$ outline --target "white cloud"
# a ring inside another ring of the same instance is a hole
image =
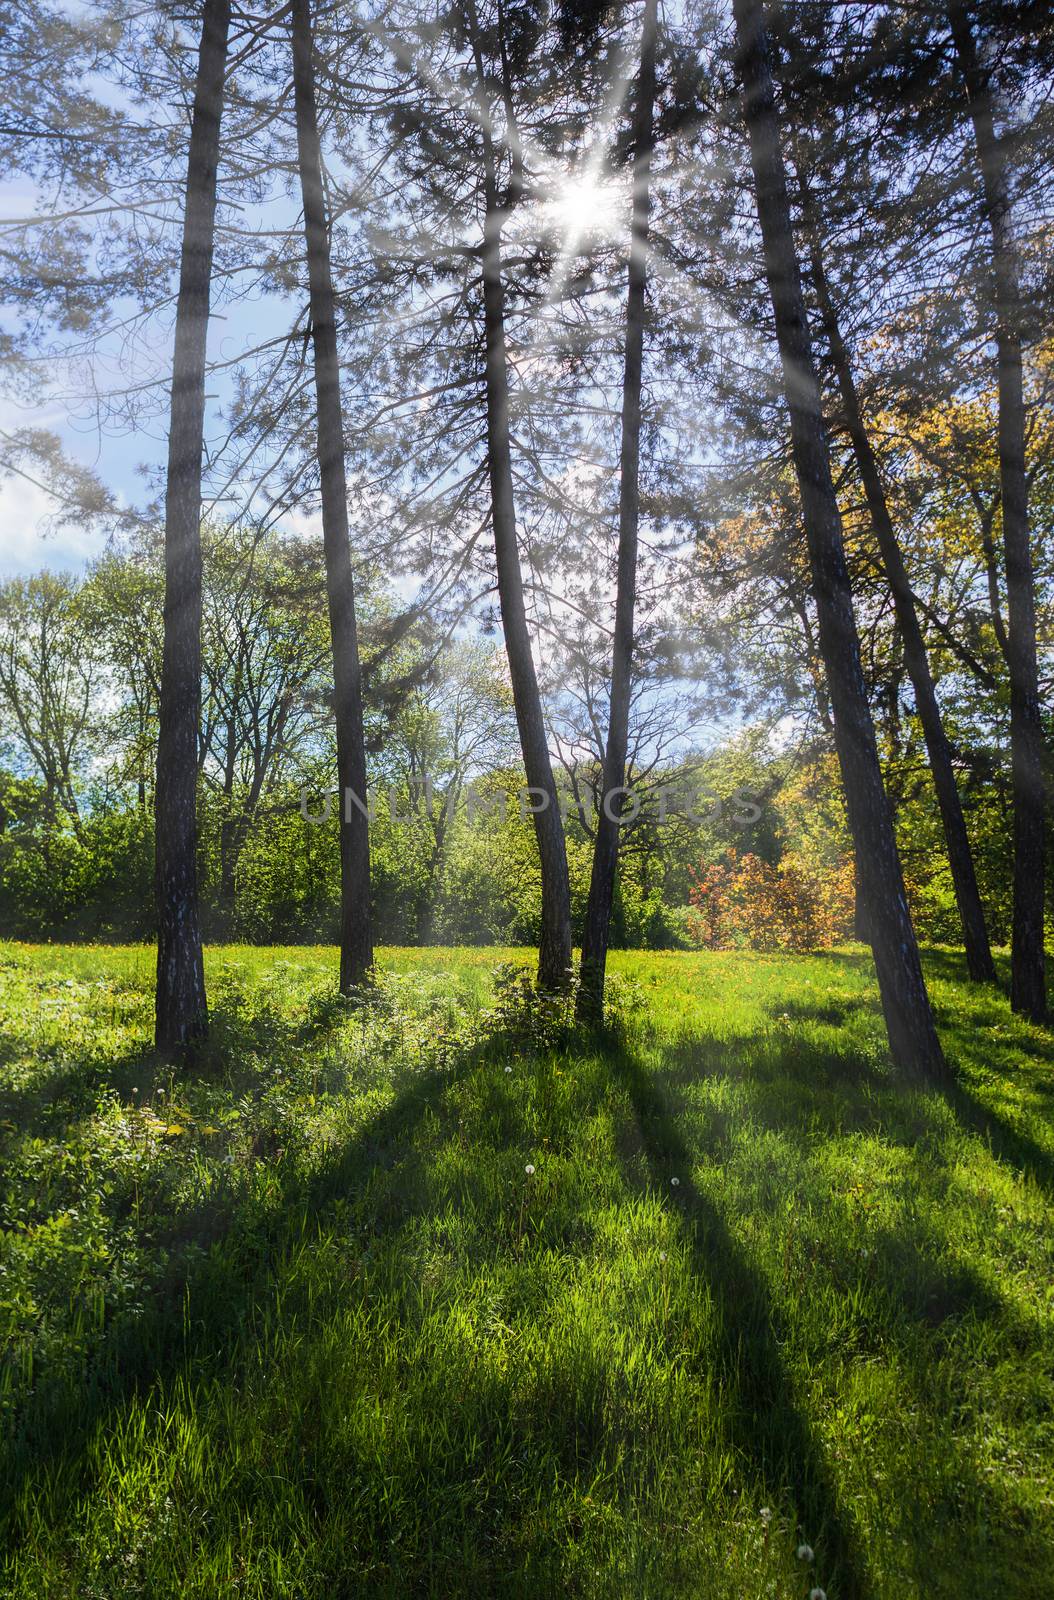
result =
[[[102,530],[92,531],[76,526],[67,526],[52,532],[44,531],[56,508],[55,498],[44,489],[17,476],[2,476],[0,480],[0,578],[31,574],[45,567],[55,570],[77,570],[103,551],[106,536]]]

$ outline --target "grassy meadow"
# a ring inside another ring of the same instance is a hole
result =
[[[206,953],[214,1034],[191,1067],[176,1074],[151,1052],[153,953],[146,947],[0,945],[0,1416],[0,1594],[12,1600],[106,1600],[120,1596],[305,1600],[427,1596],[720,1597],[849,1600],[1041,1600],[1054,1590],[1054,1035],[1014,1018],[1001,994],[968,989],[952,952],[927,953],[934,1003],[958,1082],[949,1094],[909,1091],[891,1079],[868,957],[860,948],[801,958],[752,954],[616,954],[611,1026],[585,1036],[530,1004],[503,965],[529,954],[494,950],[385,950],[377,994],[357,1008],[334,999],[335,951],[220,947]]]

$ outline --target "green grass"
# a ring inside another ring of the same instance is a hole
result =
[[[1054,1036],[1014,1019],[1000,994],[968,990],[952,953],[929,952],[933,995],[958,1084],[949,1094],[910,1092],[891,1079],[868,963],[859,949],[808,958],[669,954],[616,956],[618,1020],[605,1039],[549,1035],[491,996],[498,951],[388,951],[376,1002],[355,1012],[333,1001],[333,951],[217,949],[207,955],[214,1038],[190,1071],[174,1076],[150,1052],[152,952],[141,948],[0,946],[0,1242],[1,1595],[27,1600],[124,1596],[328,1600],[364,1596],[789,1597],[1044,1597],[1054,1584]]]

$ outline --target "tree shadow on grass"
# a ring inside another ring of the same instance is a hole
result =
[[[655,1038],[662,1051],[665,1080],[675,1086],[728,1076],[747,1094],[750,1109],[762,1122],[788,1136],[805,1140],[812,1129],[835,1134],[885,1128],[888,1103],[896,1094],[895,1080],[864,1055],[823,1039],[805,1041],[776,1026],[766,1033],[719,1038],[687,1032],[672,1039]],[[922,1120],[904,1115],[904,1141],[917,1136],[927,1126]]]
[[[741,1420],[740,1434],[731,1442],[762,1491],[774,1495],[785,1487],[793,1500],[800,1524],[818,1551],[818,1567],[833,1600],[866,1600],[871,1591],[856,1538],[839,1506],[834,1482],[819,1445],[802,1414],[780,1354],[777,1315],[767,1289],[733,1237],[721,1213],[687,1176],[694,1161],[660,1084],[626,1045],[617,1045],[613,1052],[614,1075],[629,1095],[641,1139],[650,1187],[669,1196],[671,1171],[679,1177],[676,1203],[684,1218],[694,1272],[714,1296],[720,1385],[734,1398],[730,1408]]]
[[[208,1253],[153,1293],[148,1316],[110,1330],[81,1381],[40,1393],[25,1410],[4,1466],[0,1503],[12,1506],[4,1532],[28,1565],[37,1554],[78,1563],[73,1523],[107,1514],[95,1471],[142,1469],[147,1452],[121,1460],[122,1441],[137,1399],[146,1441],[175,1409],[193,1415],[203,1450],[215,1449],[228,1473],[226,1499],[253,1524],[274,1480],[284,1483],[278,1553],[297,1560],[296,1529],[306,1529],[315,1588],[335,1599],[427,1593],[518,1595],[558,1592],[592,1506],[578,1486],[620,1476],[623,1445],[609,1447],[600,1368],[594,1393],[589,1366],[535,1372],[521,1393],[471,1358],[447,1364],[445,1386],[430,1388],[428,1353],[391,1386],[400,1363],[418,1348],[435,1355],[430,1332],[416,1345],[417,1324],[431,1316],[429,1291],[420,1292],[433,1249],[442,1258],[446,1212],[474,1200],[481,1250],[504,1269],[516,1253],[578,1250],[589,1228],[575,1191],[557,1221],[539,1198],[540,1232],[524,1233],[524,1215],[487,1176],[486,1147],[499,1155],[526,1136],[521,1116],[505,1104],[502,1053],[552,1086],[562,1079],[548,1056],[494,1033],[457,1048],[438,1070],[419,1073],[315,1170],[286,1182],[279,1171],[268,1216],[238,1215]],[[399,1410],[401,1387],[418,1398],[401,1445],[390,1431],[363,1441],[331,1402],[348,1362],[346,1339],[382,1379],[376,1403]],[[241,1398],[251,1392],[259,1406],[258,1437],[274,1455],[228,1471],[240,1457]],[[460,1082],[485,1064],[478,1121],[465,1136]],[[607,1092],[608,1072],[598,1065],[579,1104],[583,1116],[596,1111]],[[205,1492],[201,1542],[223,1544],[210,1519],[222,1517]],[[646,1530],[640,1570],[665,1555],[655,1526]],[[528,1269],[516,1286],[526,1308],[543,1287]],[[303,1375],[293,1387],[296,1411],[287,1427],[290,1348]],[[652,1593],[627,1571],[618,1594]],[[324,1271],[312,1280],[312,1256],[321,1238]],[[632,1492],[619,1479],[618,1504]]]
[[[121,1318],[102,1335],[85,1368],[65,1377],[40,1371],[28,1402],[17,1413],[0,1460],[0,1539],[14,1549],[20,1540],[19,1503],[23,1489],[58,1472],[71,1499],[91,1489],[88,1449],[91,1438],[135,1398],[164,1383],[178,1369],[192,1366],[196,1381],[222,1371],[229,1376],[242,1348],[241,1339],[279,1289],[272,1270],[298,1216],[303,1223],[323,1210],[333,1198],[367,1182],[372,1172],[393,1162],[395,1147],[407,1144],[415,1128],[457,1080],[476,1066],[480,1049],[474,1046],[445,1068],[416,1076],[391,1102],[364,1123],[357,1135],[310,1175],[285,1185],[266,1216],[242,1219],[235,1205],[219,1220],[215,1205],[193,1208],[180,1217],[180,1233],[186,1247],[151,1284],[149,1305],[142,1315]]]
[[[660,1064],[652,1071],[624,1049],[615,1064],[636,1112],[650,1184],[686,1212],[695,1269],[718,1303],[720,1380],[731,1390],[743,1425],[736,1441],[749,1467],[773,1494],[786,1482],[809,1540],[818,1547],[831,1594],[864,1594],[867,1583],[860,1544],[840,1513],[833,1479],[794,1397],[780,1354],[782,1333],[769,1295],[711,1200],[686,1178],[696,1159],[717,1163],[735,1154],[739,1114],[797,1148],[804,1163],[816,1149],[816,1134],[834,1139],[854,1129],[880,1131],[884,1141],[901,1145],[920,1192],[930,1188],[933,1216],[940,1215],[941,1122],[934,1122],[937,1096],[904,1096],[897,1078],[858,1059],[830,1059],[822,1047],[801,1051],[796,1041],[770,1036],[754,1041],[749,1062],[744,1063],[744,1043],[686,1037],[672,1043],[654,1038]],[[822,1235],[818,1292],[831,1295],[851,1348],[863,1362],[878,1360],[913,1394],[913,1410],[928,1417],[919,1439],[940,1439],[940,1459],[923,1473],[916,1505],[909,1473],[898,1507],[900,1555],[919,1583],[943,1597],[985,1591],[979,1575],[988,1573],[995,1587],[1018,1570],[1036,1575],[1050,1567],[1049,1533],[1033,1523],[1028,1496],[1013,1473],[999,1478],[982,1469],[969,1430],[961,1437],[955,1418],[976,1404],[975,1386],[989,1358],[982,1351],[1000,1350],[1026,1373],[1050,1348],[1042,1318],[1024,1313],[944,1238],[916,1205],[909,1205],[910,1226],[865,1226],[850,1214],[855,1195],[837,1196],[820,1174],[804,1200],[810,1206],[845,1205],[845,1220]],[[735,1075],[748,1098],[739,1113],[719,1101],[706,1107],[710,1121],[700,1150],[680,1133],[679,1096],[702,1078]],[[980,1529],[962,1574],[948,1559],[970,1528]],[[1042,1426],[1044,1393],[1037,1389],[1031,1426]],[[930,1363],[938,1363],[943,1399],[935,1398]],[[1019,1589],[1022,1595],[1045,1592],[1035,1575]],[[997,1389],[993,1425],[1001,1427]]]
[[[915,1176],[913,1187],[921,1194],[950,1162],[941,1138],[945,1130],[937,1110],[942,1101],[949,1105],[961,1127],[982,1136],[994,1156],[1030,1176],[1049,1192],[1054,1192],[1054,1166],[1048,1151],[997,1117],[959,1081],[929,1093],[909,1094],[892,1068],[880,1069],[859,1056],[815,1044],[803,1049],[797,1041],[772,1035],[752,1042],[751,1072],[743,1071],[743,1041],[704,1040],[687,1035],[663,1046],[663,1079],[676,1089],[722,1074],[735,1075],[747,1100],[747,1116],[798,1147],[804,1157],[814,1148],[817,1134],[838,1138],[855,1132],[881,1135],[884,1144],[901,1147]],[[910,1237],[886,1236],[873,1266],[845,1285],[853,1289],[882,1270],[884,1291],[918,1321],[932,1325],[967,1315],[987,1321],[1000,1316],[1016,1346],[1032,1338],[1035,1330],[1009,1319],[1006,1304],[974,1270],[961,1263],[951,1267],[941,1261],[940,1243],[914,1215]],[[733,1147],[736,1131],[733,1112],[715,1107],[708,1153],[712,1160]]]
[[[1054,1068],[1054,1032],[1008,1034],[1005,1044],[1042,1072],[1023,1084],[1018,1066],[1009,1062],[1004,1069],[1018,1099],[1001,1114],[986,1102],[985,1088],[997,1090],[1002,1074],[988,1064],[1000,1047],[981,1031],[980,1020],[998,1019],[994,1026],[1014,1025],[1005,1001],[989,986],[969,995],[976,1002],[968,1013],[947,1003],[934,1006],[940,1035],[953,1074],[933,1091],[943,1097],[964,1130],[980,1137],[999,1160],[1032,1177],[1048,1196],[1054,1196],[1054,1133],[1050,1147],[1042,1143],[1013,1119],[1013,1110],[1019,1110],[1022,1090],[1041,1103],[1033,1110],[1048,1125],[1054,1115],[1054,1069],[1048,1078],[1043,1069]],[[776,1041],[774,1047],[764,1040],[753,1047],[763,1055],[769,1050],[773,1069],[766,1076],[795,1078],[820,1111],[828,1087],[837,1084],[846,1097],[845,1108],[857,1126],[878,1125],[882,1099],[901,1098],[909,1086],[889,1069],[883,1072],[851,1048],[795,1046]],[[867,997],[851,997],[831,1002],[774,1002],[767,1008],[774,1019],[839,1026],[867,1005]],[[743,1041],[731,1041],[727,1049],[730,1055],[743,1048]],[[895,1117],[892,1129],[883,1117],[883,1128],[899,1139]],[[686,1046],[689,1056],[694,1052],[690,1040]]]
[[[994,1113],[968,1085],[960,1081],[949,1085],[942,1091],[964,1130],[977,1135],[986,1143],[995,1158],[1032,1178],[1049,1198],[1054,1198],[1054,1154],[1010,1122]]]
[[[869,1311],[874,1322],[864,1332],[867,1346],[894,1369],[912,1415],[926,1418],[918,1440],[930,1460],[924,1494],[897,1496],[901,1556],[921,1591],[956,1600],[963,1594],[1002,1593],[1046,1598],[1054,1550],[1049,1522],[1035,1518],[1035,1494],[1021,1465],[1046,1431],[1050,1391],[1038,1375],[1050,1368],[1050,1333],[1041,1313],[1027,1314],[965,1259],[915,1210],[907,1228],[870,1228],[867,1260],[847,1264],[846,1294]],[[1004,1393],[1005,1377],[986,1392],[985,1372],[991,1367],[1015,1370],[1012,1398]],[[985,1432],[998,1444],[992,1460],[984,1461],[985,1447],[971,1419],[983,1408]],[[1008,1451],[1013,1466],[1000,1472],[1001,1451]],[[931,1154],[919,1152],[915,1160],[928,1170]],[[949,1553],[964,1560],[961,1569],[949,1563]]]
[[[84,1055],[72,1060],[57,1047],[36,1054],[37,1071],[32,1074],[30,1083],[0,1084],[0,1122],[9,1121],[28,1137],[47,1132],[47,1124],[64,1119],[67,1123],[91,1114],[96,1108],[100,1094],[112,1089],[125,1104],[134,1104],[142,1086],[148,1082],[155,1060],[154,1051],[136,1045],[117,1054]],[[48,1066],[57,1059],[63,1061],[61,1066]],[[16,1059],[13,1051],[9,1060]]]

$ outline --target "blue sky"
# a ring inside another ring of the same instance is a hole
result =
[[[154,319],[137,355],[136,378],[157,379],[158,388],[149,413],[140,418],[135,428],[100,424],[91,402],[62,374],[36,404],[19,403],[7,395],[0,398],[0,430],[10,432],[29,426],[57,433],[70,460],[93,470],[122,505],[143,507],[157,493],[157,475],[164,466],[167,432],[167,386],[170,369],[173,332],[171,316]],[[0,578],[37,571],[44,566],[57,570],[78,570],[104,549],[109,530],[55,525],[56,500],[45,488],[21,475],[0,475]],[[225,360],[280,326],[288,313],[271,300],[249,300],[225,305],[210,327],[209,358]],[[106,349],[92,365],[92,381],[103,387],[120,385],[127,375],[114,352]],[[231,391],[228,375],[210,375],[208,388],[217,397],[210,403],[206,431],[217,424],[219,409]],[[31,462],[22,462],[27,473],[37,477]],[[0,208],[8,201],[0,189]]]

